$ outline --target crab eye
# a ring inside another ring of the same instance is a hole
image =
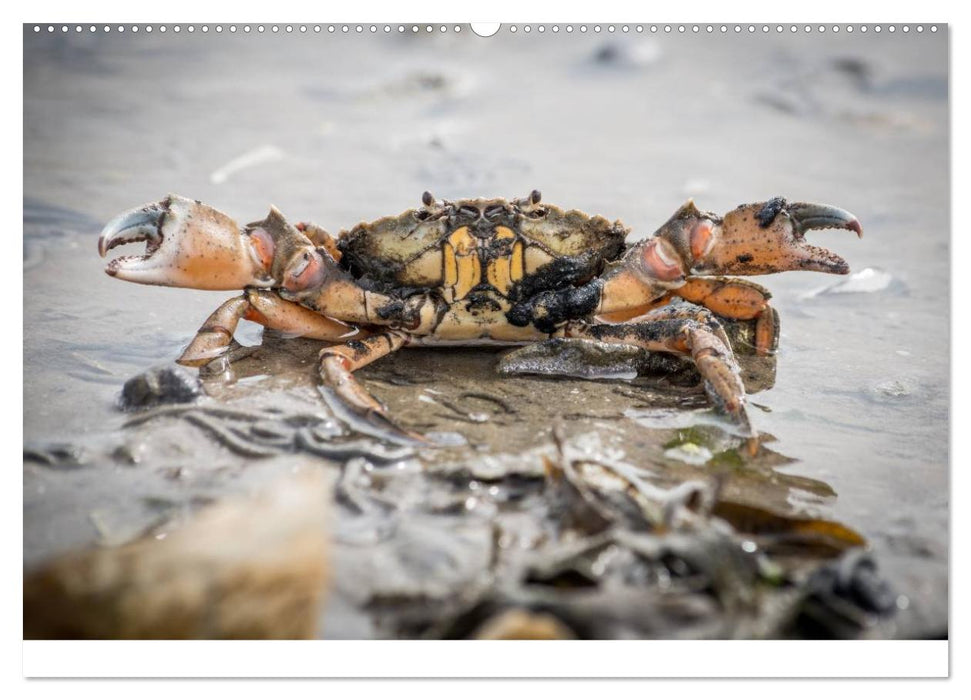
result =
[[[470,205],[464,205],[459,208],[458,215],[462,218],[469,218],[475,220],[479,218],[480,212],[478,208]]]

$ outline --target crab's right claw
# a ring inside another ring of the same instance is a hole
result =
[[[215,209],[199,202],[175,195],[171,195],[160,202],[145,205],[120,214],[105,226],[98,241],[99,252],[103,258],[109,250],[124,244],[144,241],[147,245],[145,255],[117,257],[108,263],[105,270],[108,275],[136,283],[210,290],[236,290],[251,286],[269,286],[272,282],[268,275],[269,264],[272,260],[273,242],[270,236],[241,229],[231,218]]]
[[[851,231],[862,237],[862,227],[856,216],[841,208],[824,204],[789,202],[780,196],[767,201],[739,206],[723,217],[700,211],[690,202],[683,206],[661,230],[657,236],[670,244],[688,262],[688,273],[698,275],[758,275],[794,270],[816,271],[833,274],[848,274],[849,266],[843,258],[830,250],[809,244],[806,239],[807,233],[823,229],[839,229]]]

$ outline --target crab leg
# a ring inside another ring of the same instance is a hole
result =
[[[772,295],[761,286],[745,280],[717,277],[694,277],[688,279],[684,285],[674,290],[672,294],[686,300],[703,306],[720,316],[733,319],[744,320],[756,319],[755,335],[756,353],[759,357],[773,354],[777,345],[779,329],[776,313],[767,302]]]
[[[745,390],[734,355],[727,337],[714,315],[703,307],[687,304],[664,306],[652,311],[632,323],[608,324],[593,324],[574,322],[566,325],[561,332],[566,337],[591,339],[603,342],[633,345],[649,350],[666,352],[691,357],[703,378],[706,391],[713,404],[731,418],[748,437],[755,436],[745,409]]]
[[[241,296],[228,300],[210,315],[178,360],[180,364],[188,366],[202,366],[225,354],[231,349],[234,334],[240,320],[246,319],[286,334],[332,342],[342,342],[363,337],[367,333],[357,328],[326,317],[284,299],[274,292],[263,290],[249,289]]]
[[[325,401],[337,417],[359,432],[400,444],[423,444],[427,442],[423,436],[403,430],[393,423],[388,416],[386,408],[365,389],[353,376],[354,371],[400,349],[409,341],[410,335],[404,332],[391,330],[343,344],[324,348],[320,353],[319,372],[322,384],[319,389]]]

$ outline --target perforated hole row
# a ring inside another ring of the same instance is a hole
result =
[[[818,25],[747,24],[743,25],[677,24],[652,25],[610,24],[568,24],[566,25],[509,25],[504,28],[511,33],[524,32],[585,33],[696,33],[750,33],[834,33],[865,33],[908,33],[912,31],[922,34],[925,30],[934,33],[940,31],[937,25]]]
[[[33,33],[70,33],[94,32],[137,33],[169,32],[178,33],[207,33],[211,32],[220,33],[332,33],[350,34],[401,33],[459,33],[465,30],[461,25],[426,25],[348,24],[306,25],[302,24],[268,25],[259,24],[173,25],[62,25],[33,25]]]
[[[751,34],[788,33],[905,33],[939,32],[939,25],[845,25],[747,24],[743,25],[679,24],[650,25],[614,24],[520,25],[512,24],[501,27],[510,33],[642,33],[695,33]],[[33,25],[33,33],[80,33],[84,32],[123,33],[183,33],[309,33],[354,34],[398,33],[427,34],[458,33],[469,30],[460,25],[400,24],[362,24],[292,25],[235,24],[197,25]]]

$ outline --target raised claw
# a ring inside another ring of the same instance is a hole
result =
[[[172,194],[166,199],[127,211],[111,220],[102,231],[98,243],[99,254],[103,257],[115,247],[134,242],[146,241],[145,255],[117,257],[108,263],[105,270],[108,275],[136,283],[214,290],[235,290],[250,286],[270,286],[266,256],[261,247],[273,246],[268,235],[261,240],[244,231],[227,215],[199,202]]]
[[[755,275],[794,270],[808,270],[836,274],[848,274],[849,266],[842,257],[826,249],[808,244],[805,239],[806,232],[824,229],[846,229],[862,237],[862,227],[856,216],[845,210],[831,205],[796,202],[791,204],[780,196],[765,202],[742,205],[722,217],[699,210],[689,201],[658,232],[657,237],[665,241],[677,251],[681,260],[688,262],[685,272],[697,275],[716,274]]]
[[[767,202],[743,205],[728,213],[721,222],[720,241],[696,266],[695,271],[711,270],[733,274],[762,274],[793,270],[809,270],[834,274],[848,274],[849,266],[842,257],[826,249],[808,244],[805,239],[806,232],[822,229],[846,229],[862,237],[862,228],[857,217],[845,210],[831,205],[804,203],[788,203],[783,197],[776,197]]]

